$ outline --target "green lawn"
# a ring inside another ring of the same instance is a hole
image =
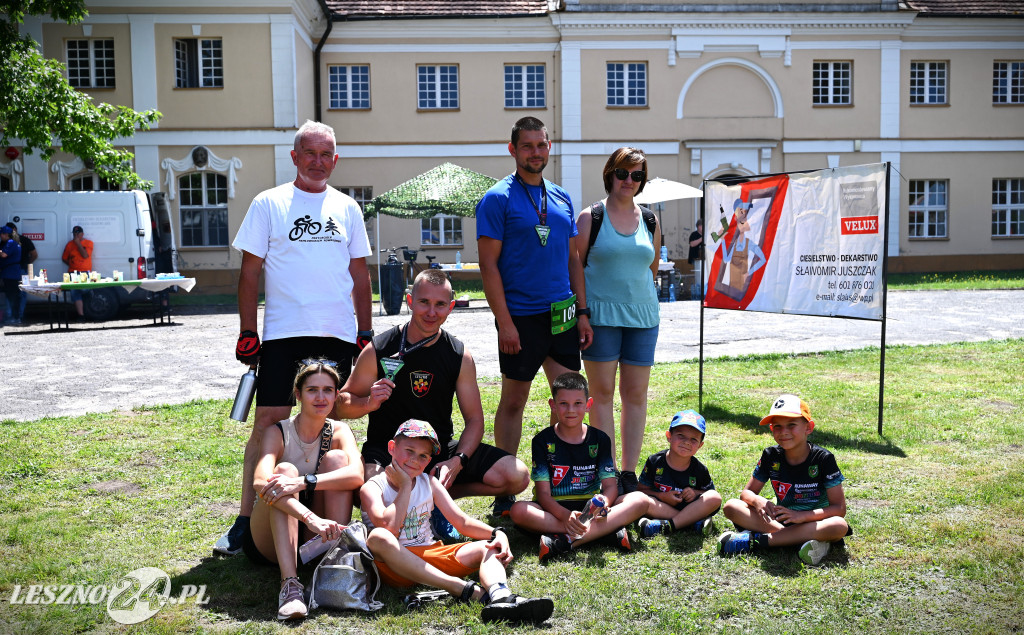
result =
[[[909,274],[890,274],[888,280],[888,288],[892,290],[979,289],[1017,289],[1024,288],[1024,270],[1012,270],[1010,271],[991,271]],[[221,294],[211,295],[179,293],[171,295],[172,304],[177,306],[196,305],[237,305],[237,297],[232,294]],[[472,300],[485,300],[482,284],[479,280],[455,280],[453,286],[456,296],[469,295]],[[376,283],[372,283],[373,302],[379,302],[380,296]],[[259,301],[263,303],[262,293]]]
[[[856,532],[845,550],[831,553],[820,568],[804,568],[791,550],[724,560],[716,555],[714,539],[683,533],[641,542],[627,555],[600,545],[544,567],[537,562],[535,540],[513,531],[512,585],[519,594],[554,596],[557,612],[541,631],[553,633],[730,632],[1012,632],[1024,629],[1024,500],[1017,491],[1024,480],[1024,391],[1019,380],[1024,340],[921,347],[888,348],[884,437],[876,435],[878,349],[798,356],[776,355],[709,361],[705,367],[705,413],[710,427],[701,454],[726,499],[736,495],[771,436],[756,424],[779,392],[801,393],[819,424],[811,440],[834,450],[847,479],[848,518]],[[122,630],[100,606],[10,605],[15,584],[116,584],[129,570],[154,566],[171,574],[174,596],[184,584],[207,585],[208,606],[169,605],[131,630],[139,632],[294,632],[275,621],[278,571],[251,565],[245,557],[211,558],[210,545],[235,515],[246,425],[228,420],[228,401],[212,401],[97,415],[0,424],[0,632],[62,633]],[[479,623],[478,609],[441,602],[413,614],[402,609],[400,592],[388,590],[381,595],[387,606],[378,615],[316,613],[295,632],[496,632],[504,630]],[[656,365],[653,374],[645,455],[663,448],[665,424],[676,410],[697,406],[697,363]],[[547,423],[546,396],[537,381],[527,413],[521,457],[528,461],[528,439]],[[496,381],[483,380],[484,412],[493,413],[499,393]],[[487,513],[487,500],[469,500],[464,507],[480,516]],[[361,440],[364,423],[353,423]],[[310,569],[299,572],[308,583]]]

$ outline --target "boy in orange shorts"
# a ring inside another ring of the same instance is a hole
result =
[[[507,537],[501,528],[494,528],[464,513],[436,478],[424,473],[424,469],[440,448],[436,434],[428,422],[411,419],[402,424],[387,447],[393,461],[383,471],[366,482],[360,492],[363,521],[371,529],[366,542],[377,563],[381,579],[390,586],[407,587],[419,583],[442,589],[466,602],[477,601],[484,603],[480,618],[485,622],[501,621],[542,623],[553,613],[553,601],[548,598],[520,598],[509,591],[505,567],[512,559]],[[462,535],[478,540],[448,545],[434,540],[430,524],[431,513],[435,505]],[[478,570],[482,585],[463,579]]]

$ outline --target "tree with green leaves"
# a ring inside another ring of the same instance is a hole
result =
[[[0,147],[9,145],[11,139],[22,139],[25,154],[39,153],[44,160],[49,160],[58,148],[79,157],[101,177],[115,183],[122,183],[131,189],[150,189],[153,184],[140,178],[132,166],[133,153],[113,146],[114,139],[131,137],[137,128],[145,130],[162,116],[156,109],[137,112],[128,107],[94,102],[90,96],[71,87],[64,74],[64,65],[58,61],[44,58],[33,39],[20,33],[19,28],[27,15],[48,15],[54,19],[72,24],[80,23],[88,14],[84,0],[0,0],[0,96]]]

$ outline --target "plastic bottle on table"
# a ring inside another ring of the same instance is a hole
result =
[[[660,260],[663,262],[668,262],[668,251],[666,246],[662,245],[660,249]]]
[[[460,269],[462,268],[461,259],[461,251],[457,251],[456,254],[455,267],[456,269]]]

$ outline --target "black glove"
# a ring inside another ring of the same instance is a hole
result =
[[[258,363],[260,348],[260,339],[256,332],[247,330],[240,333],[236,346],[235,354],[237,359],[244,364],[252,366]]]

